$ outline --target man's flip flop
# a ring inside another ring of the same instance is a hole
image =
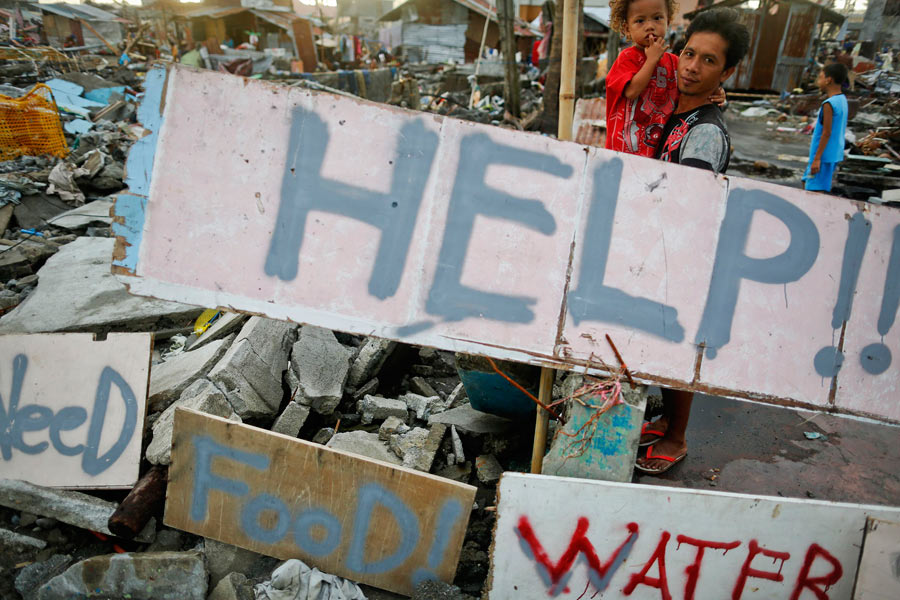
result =
[[[661,474],[671,469],[676,464],[685,458],[687,454],[687,451],[675,457],[660,455],[653,455],[653,447],[648,447],[645,459],[659,459],[667,462],[667,464],[660,468],[654,469],[646,467],[636,462],[634,466],[638,470],[644,473],[651,474]]]
[[[659,441],[664,436],[665,432],[655,429],[649,428],[654,425],[649,422],[644,422],[641,431],[641,438],[645,435],[653,435],[658,437],[639,443],[639,447],[646,447],[651,446]]]

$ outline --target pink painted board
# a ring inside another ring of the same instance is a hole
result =
[[[585,319],[575,324],[571,311],[567,314],[561,356],[587,361],[592,353],[616,368],[618,363],[605,337],[608,333],[631,369],[656,376],[688,382],[692,380],[696,353],[693,337],[699,323],[715,253],[716,233],[724,209],[725,181],[703,170],[688,169],[649,159],[592,149],[587,169],[585,200],[581,207],[570,291],[578,289],[583,276],[590,201],[594,193],[595,171],[611,163],[621,163],[621,178],[603,285],[624,291],[628,295],[671,306],[677,311],[677,323],[665,318],[660,335],[622,324]],[[587,254],[592,260],[601,249],[588,245]],[[678,324],[682,329],[681,340],[665,339],[664,334],[675,338]],[[602,186],[617,186],[616,182],[601,179],[596,182]],[[630,311],[634,304],[630,302],[623,308]]]
[[[718,350],[715,359],[705,355],[700,369],[700,381],[711,386],[748,391],[761,395],[784,397],[820,406],[827,406],[832,379],[818,374],[814,366],[815,353],[821,348],[830,345],[840,334],[831,327],[832,314],[837,297],[839,273],[847,231],[846,216],[856,211],[855,205],[845,200],[733,176],[730,180],[731,189],[758,190],[778,196],[799,208],[810,218],[818,231],[819,247],[815,262],[802,278],[789,284],[772,284],[741,280],[729,343]],[[775,257],[785,251],[790,243],[790,232],[780,220],[761,210],[756,210],[752,218],[744,254],[759,259]]]
[[[896,230],[900,223],[900,214],[894,209],[865,205],[868,209],[865,214],[871,225],[871,234],[861,267],[851,315],[846,327],[843,347],[844,361],[838,374],[835,403],[839,408],[900,421],[900,330],[900,326],[897,322],[897,307],[893,307],[894,323],[883,337],[878,330],[878,323],[881,312],[890,254]],[[864,356],[872,354],[871,344],[883,344],[890,352],[890,363],[887,369],[877,374],[867,371],[863,366],[863,362],[872,362]],[[898,277],[895,273],[890,277],[896,282]]]

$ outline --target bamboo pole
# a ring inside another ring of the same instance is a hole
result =
[[[572,130],[574,111],[577,44],[577,37],[579,17],[578,12],[579,0],[564,0],[563,36],[561,72],[559,96],[558,140],[572,140]]]
[[[541,474],[542,470],[543,460],[546,448],[546,442],[549,420],[549,412],[540,407],[537,407],[531,467],[531,473]],[[543,405],[549,405],[552,400],[552,389],[555,376],[555,370],[547,367],[542,367],[539,390],[539,399]]]
[[[505,110],[515,118],[520,117],[520,79],[518,67],[516,60],[516,52],[514,30],[513,0],[499,0],[497,4],[498,10],[498,19],[500,30],[502,52],[505,66]]]

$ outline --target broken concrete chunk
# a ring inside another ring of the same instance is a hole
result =
[[[371,423],[376,420],[383,420],[391,416],[397,417],[405,421],[408,415],[408,411],[406,403],[398,399],[391,399],[368,395],[357,403],[357,411],[361,416],[362,423],[367,424]]]
[[[460,464],[465,462],[465,457],[464,450],[460,436],[459,436],[455,425],[451,425],[450,430],[454,457],[456,463]]]
[[[398,465],[403,464],[395,453],[391,451],[387,444],[380,440],[378,434],[357,430],[358,431],[344,432],[335,434],[326,445],[331,448]]]
[[[366,382],[376,375],[390,354],[396,346],[396,342],[373,337],[366,340],[350,369],[347,384],[354,389]]]
[[[379,429],[378,436],[383,441],[389,441],[392,435],[399,433],[400,434],[406,433],[411,428],[402,420],[395,416],[389,416],[383,423]]]
[[[207,571],[202,555],[198,552],[125,553],[92,557],[77,563],[41,587],[38,592],[38,600],[58,600],[93,597],[130,598],[134,600],[155,600],[160,599],[183,600],[205,600],[207,588]]]
[[[503,469],[496,457],[492,455],[486,455],[478,456],[475,461],[476,475],[479,481],[484,484],[491,484],[498,481],[503,472]]]
[[[415,413],[416,418],[420,420],[427,420],[431,415],[444,411],[445,407],[440,395],[435,395],[427,397],[412,393],[408,393],[398,398],[405,402],[409,410]]]
[[[470,462],[466,462],[462,464],[450,465],[436,472],[436,475],[464,483],[467,483],[471,475],[472,470],[472,466]]]
[[[319,414],[330,415],[340,402],[348,375],[351,351],[340,344],[330,330],[307,325],[301,329],[298,341],[294,344],[291,353],[291,369],[298,382],[294,401],[309,406]]]
[[[313,437],[311,441],[319,444],[326,445],[329,440],[335,435],[335,430],[330,427],[326,427],[319,430]]]
[[[390,440],[391,449],[402,458],[404,466],[422,471],[429,472],[447,427],[441,424],[436,424],[429,430],[422,428],[414,428],[406,433],[392,436]]]
[[[258,563],[268,562],[270,558],[251,551],[209,538],[204,538],[202,549],[203,554],[206,558],[206,562],[209,573],[209,587],[216,587],[220,581],[232,574],[237,573],[246,576],[253,575],[258,568]],[[274,558],[270,561],[276,562]]]
[[[52,518],[67,524],[108,535],[112,535],[107,526],[107,522],[117,507],[116,503],[103,500],[87,494],[45,487],[18,480],[0,479],[0,505],[17,510]],[[146,529],[135,539],[138,541],[151,541]]]
[[[111,225],[112,219],[109,215],[115,199],[111,196],[96,200],[62,214],[53,219],[53,226],[72,230],[84,228],[90,225],[100,223]]]
[[[47,560],[33,563],[22,568],[15,579],[15,588],[24,600],[36,600],[38,591],[48,581],[65,571],[72,561],[72,557],[68,555],[55,554]]]
[[[439,392],[435,390],[427,380],[417,375],[410,380],[410,388],[412,392],[425,397],[440,396]]]
[[[195,307],[167,301],[155,300],[129,294],[125,287],[109,272],[114,243],[114,239],[79,237],[73,242],[62,247],[39,271],[40,283],[23,303],[0,319],[0,333],[24,333],[102,329],[119,329],[135,331],[152,329],[161,319],[184,320],[196,316],[200,311]]]
[[[47,544],[45,541],[31,536],[20,534],[4,528],[0,528],[0,547],[9,550],[41,550],[45,548]]]
[[[467,399],[467,394],[463,383],[459,383],[447,397],[447,405],[449,409],[457,408],[465,403]]]
[[[148,412],[155,412],[166,408],[181,395],[184,390],[197,379],[205,376],[222,357],[235,337],[231,337],[217,341],[195,350],[178,354],[159,364],[151,366],[148,406]]]
[[[246,314],[223,312],[199,338],[190,338],[186,344],[186,350],[191,350],[198,349],[209,343],[228,336],[232,333],[237,332],[249,318]]]
[[[168,407],[160,416],[153,425],[153,438],[146,451],[146,458],[151,464],[168,465],[171,461],[171,449],[175,412],[178,407],[188,408],[225,418],[234,421],[241,422],[241,418],[237,415],[223,393],[209,379],[199,379],[192,384],[184,391],[179,399]]]
[[[230,573],[220,580],[206,600],[254,600],[253,586],[243,574],[237,573]]]
[[[296,325],[260,317],[252,317],[243,328],[224,356],[209,373],[209,377],[225,394],[235,411],[242,419],[274,416],[282,402],[282,374],[287,368],[289,349],[296,335]]]
[[[33,274],[35,269],[44,264],[46,260],[58,251],[58,247],[54,244],[46,243],[39,238],[14,241],[6,241],[0,242],[0,281],[5,281]]]
[[[448,425],[454,425],[458,431],[467,434],[492,434],[508,432],[512,427],[514,422],[504,418],[475,410],[468,403],[462,406],[433,415],[428,419],[428,423],[442,423]]]
[[[293,437],[297,437],[302,427],[310,413],[310,408],[301,405],[294,401],[290,402],[282,413],[275,421],[271,429],[271,431]]]
[[[368,394],[374,394],[378,387],[379,383],[379,378],[373,378],[361,387],[356,390],[352,395],[352,400],[358,400],[362,398]]]

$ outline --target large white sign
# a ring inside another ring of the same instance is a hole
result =
[[[46,486],[95,488],[130,487],[137,481],[150,365],[151,333],[109,334],[105,341],[94,341],[92,334],[71,334],[0,335],[0,479],[19,479]]]
[[[789,600],[842,600],[852,597],[867,516],[896,520],[900,513],[897,508],[754,496],[652,486],[506,473],[501,477],[489,588],[490,599],[605,598],[712,600],[732,599]]]
[[[898,337],[893,328],[900,297],[900,211],[634,157],[526,133],[401,110],[347,98],[174,66],[149,73],[139,118],[151,133],[134,145],[128,160],[128,192],[116,200],[116,270],[134,293],[205,306],[217,306],[446,349],[566,368],[618,363],[604,337],[609,333],[637,378],[672,386],[900,421]]]

